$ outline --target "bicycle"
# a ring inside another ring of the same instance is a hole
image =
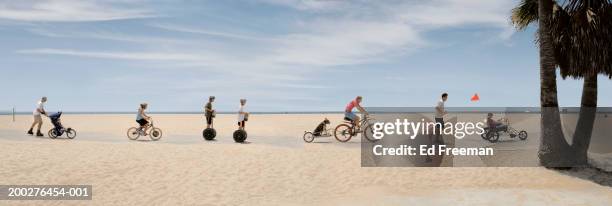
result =
[[[158,141],[162,136],[162,130],[158,128],[154,127],[153,121],[151,120],[147,126],[148,126],[146,130],[141,127],[133,127],[128,129],[127,135],[130,140],[136,140],[141,136],[147,136],[146,132],[147,133],[150,134],[150,138],[154,141]]]
[[[504,118],[503,121],[506,126],[505,128],[499,129],[495,128],[491,129],[492,128],[486,127],[484,129],[484,133],[480,135],[484,140],[488,140],[489,142],[494,143],[498,141],[501,133],[507,133],[511,139],[517,137],[521,140],[525,140],[529,137],[527,131],[523,130],[520,131],[511,126],[510,121],[506,118]]]
[[[357,135],[357,134],[361,133],[364,138],[371,142],[379,141],[373,137],[373,124],[369,121],[375,120],[364,114],[359,123],[361,129],[356,129],[356,125],[355,122],[345,117],[344,119],[344,123],[340,124],[335,128],[334,133],[334,137],[340,142],[348,142],[352,137]]]

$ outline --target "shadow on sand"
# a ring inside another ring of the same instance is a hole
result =
[[[567,169],[566,170],[562,169],[551,169],[565,175],[579,178],[584,180],[591,181],[598,184],[603,186],[612,187],[612,172],[607,172],[597,168],[586,166],[588,167],[583,167]]]

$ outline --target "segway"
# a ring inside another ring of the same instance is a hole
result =
[[[202,135],[203,133],[203,138],[208,141],[214,140],[214,139],[216,136],[216,130],[212,127],[214,127],[214,123],[211,122],[211,127],[209,128],[204,129]],[[214,118],[214,115],[213,117],[210,118]]]
[[[243,129],[238,128],[240,129],[236,130],[233,134],[233,137],[235,141],[235,142],[239,143],[243,143],[247,138],[247,132]],[[248,121],[248,117],[247,115],[244,119],[244,121]]]
[[[216,131],[215,129],[211,127],[212,128],[207,128],[203,130],[203,138],[208,141],[214,140],[214,139],[216,136]]]
[[[245,130],[239,129],[233,133],[233,139],[238,143],[243,143],[247,138],[247,132]]]

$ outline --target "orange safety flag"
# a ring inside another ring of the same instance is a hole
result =
[[[478,94],[476,93],[471,97],[471,101],[474,102],[481,100],[480,99]]]

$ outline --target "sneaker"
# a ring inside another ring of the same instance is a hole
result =
[[[31,129],[26,132],[28,133],[26,134],[33,135],[33,133],[32,129]]]
[[[36,136],[40,137],[44,136],[39,130],[36,135]]]

